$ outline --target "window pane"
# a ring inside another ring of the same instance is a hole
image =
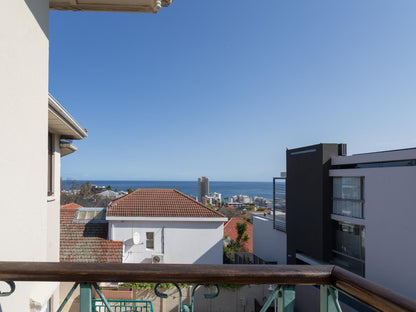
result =
[[[154,232],[146,232],[146,248],[149,249],[154,249]]]
[[[363,218],[362,207],[362,202],[351,201],[345,200],[340,200],[334,199],[333,202],[333,213],[335,214],[359,218]]]
[[[339,199],[346,199],[361,200],[362,198],[361,193],[362,195],[361,188],[361,177],[337,177],[333,179],[333,197]]]
[[[365,259],[364,255],[365,253],[363,243],[363,226],[357,225],[341,222],[335,222],[335,244],[334,249],[339,252],[346,255],[359,259]]]

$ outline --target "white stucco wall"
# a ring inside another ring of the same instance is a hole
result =
[[[416,216],[416,167],[407,167],[375,168],[363,169],[331,170],[330,176],[364,176],[364,223],[366,228],[365,237],[365,277],[411,298],[416,299],[416,294],[414,284],[416,277],[416,228],[415,224]]]
[[[180,221],[176,222],[162,221],[147,222],[143,221],[129,222],[109,221],[109,231],[110,239],[116,241],[124,241],[124,257],[123,262],[130,263],[142,263],[151,262],[152,254],[163,254],[164,263],[201,264],[222,264],[223,254],[222,242],[223,234],[223,222],[186,222]],[[146,232],[154,232],[154,250],[146,249]],[[132,239],[134,232],[138,232],[141,238],[139,244],[134,245]]]
[[[54,153],[53,158],[53,186],[54,194],[47,197],[47,242],[47,257],[48,261],[59,261],[60,228],[60,198],[61,158],[59,145],[60,139],[60,134],[53,134]]]
[[[1,0],[0,5],[0,104],[0,131],[1,135],[0,162],[0,189],[4,194],[0,208],[0,261],[45,261],[54,258],[48,251],[47,163],[48,99],[48,60],[49,48],[48,33],[49,13],[48,0]],[[29,311],[29,298],[40,298],[39,293],[47,296],[51,294],[50,284],[24,283],[18,282],[15,294],[0,301],[3,311]]]
[[[286,233],[278,230],[273,229],[273,220],[259,216],[253,216],[253,253],[259,257],[266,261],[277,261],[278,263],[283,265],[287,263],[287,244]]]

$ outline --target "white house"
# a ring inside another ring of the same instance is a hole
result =
[[[48,96],[49,54],[49,9],[78,10],[147,12],[155,12],[162,7],[170,4],[171,0],[138,0],[133,2],[129,0],[78,1],[50,0],[1,0],[0,5],[0,91],[0,134],[1,138],[0,157],[0,188],[6,196],[2,196],[2,204],[0,208],[0,261],[58,261],[59,231],[59,161],[60,153],[64,154],[74,149],[70,142],[61,143],[59,139],[62,134],[68,139],[73,138],[66,133],[61,134],[58,128],[51,131],[52,135],[48,137],[48,121],[57,112],[57,121],[67,125],[67,129],[75,135],[74,140],[87,134],[79,129],[63,109],[48,115],[48,109],[56,107],[58,103]],[[17,288],[13,296],[1,298],[0,303],[3,311],[44,311],[50,308],[42,302],[48,301],[55,286],[45,283],[17,283]],[[53,173],[48,177],[48,146],[50,141],[53,145],[52,156]],[[58,300],[52,299],[51,303],[55,308]],[[0,291],[6,291],[1,284]]]
[[[8,147],[9,153],[3,153],[0,162],[0,171],[2,175],[0,182],[0,189],[8,191],[8,196],[3,198],[3,204],[0,208],[0,240],[1,244],[0,257],[1,261],[59,261],[59,237],[60,199],[60,158],[77,150],[71,140],[83,139],[87,136],[86,132],[58,102],[49,94],[48,101],[47,119],[38,120],[35,113],[25,111],[30,111],[30,105],[26,110],[21,107],[10,107],[10,118],[14,116],[14,111],[19,111],[21,119],[8,131],[13,130],[13,136],[5,135],[9,132],[3,132],[3,147]],[[28,283],[18,282],[16,286],[16,291],[12,296],[1,298],[0,304],[4,311],[47,311],[51,309],[55,310],[59,303],[58,288],[58,283]],[[15,146],[24,147],[29,153],[12,151],[13,137]],[[9,103],[2,103],[0,109],[7,107]],[[26,130],[27,138],[20,140]],[[25,129],[28,125],[32,129]],[[35,133],[34,138],[31,132]]]
[[[223,254],[222,240],[223,236],[223,223],[227,220],[224,216],[176,190],[168,189],[139,189],[115,201],[107,208],[107,219],[109,227],[109,240],[123,241],[123,263],[171,263],[194,264],[222,264]]]

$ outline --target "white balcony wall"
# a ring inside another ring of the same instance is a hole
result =
[[[287,264],[287,244],[286,233],[278,230],[273,229],[273,221],[268,218],[260,216],[253,216],[253,253],[257,256],[261,258],[266,261],[276,261],[280,264]]]
[[[47,198],[47,143],[48,121],[48,53],[49,48],[48,33],[49,13],[48,0],[1,0],[0,5],[0,125],[1,140],[0,153],[0,189],[3,195],[0,210],[0,261],[43,261],[56,260],[56,254],[48,251],[49,221]],[[35,311],[40,307],[30,306],[30,299],[42,300],[52,294],[53,288],[52,284],[24,283],[19,282],[15,293],[11,297],[2,298],[0,303],[3,311]]]
[[[163,221],[145,222],[147,221],[131,222],[109,221],[109,233],[111,240],[124,242],[124,249],[123,262],[128,263],[148,263],[152,262],[152,255],[163,255],[163,263],[196,264],[222,264],[223,254],[222,240],[223,238],[223,222],[187,222],[181,221],[175,222]],[[146,232],[154,232],[154,249],[150,249],[146,248]],[[136,245],[133,244],[133,234],[136,232],[140,234],[140,242]]]

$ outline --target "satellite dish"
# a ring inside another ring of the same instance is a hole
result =
[[[136,232],[134,232],[133,237],[133,241],[134,245],[136,245],[140,243],[140,233]]]

